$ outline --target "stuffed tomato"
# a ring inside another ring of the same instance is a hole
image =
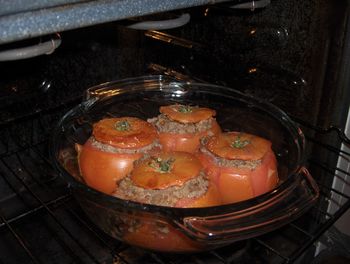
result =
[[[199,150],[200,140],[204,137],[217,134],[221,131],[220,127],[214,117],[216,115],[216,111],[209,108],[176,104],[174,105],[162,106],[159,110],[161,114],[158,117],[147,120],[156,127],[159,133],[159,141],[164,151],[183,151],[191,153],[194,153]]]
[[[118,182],[118,187],[113,195],[126,200],[130,200],[145,203],[163,206],[176,207],[204,207],[217,205],[221,204],[220,194],[217,191],[216,186],[211,183],[208,178],[199,159],[195,155],[185,152],[161,152],[150,155],[146,155],[141,159],[136,162],[133,169],[129,175]]]
[[[271,142],[263,138],[250,134],[238,132],[226,132],[221,134],[210,137],[203,141],[200,151],[198,155],[212,181],[216,184],[221,195],[221,199],[224,204],[237,202],[252,198],[272,190],[278,183],[277,163],[274,153],[271,148]]]
[[[101,120],[93,125],[92,135],[84,145],[77,145],[78,157],[80,172],[87,185],[107,194],[111,194],[115,190],[117,182],[131,172],[134,161],[142,157],[143,153],[151,151],[158,148],[157,133],[156,129],[150,123],[134,117],[121,117],[119,118],[106,118]]]
[[[119,181],[118,186],[113,195],[122,199],[161,206],[188,208],[215,206],[221,204],[221,198],[216,187],[208,178],[199,159],[193,154],[185,152],[159,152],[158,154],[145,157],[135,162],[134,168],[128,176]],[[160,251],[166,251],[170,248],[174,251],[184,252],[189,251],[198,250],[198,244],[187,237],[171,225],[167,223],[155,222],[154,219],[148,220],[143,218],[136,224],[125,232],[123,239],[127,242],[131,244]]]

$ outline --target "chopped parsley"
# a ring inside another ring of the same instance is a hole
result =
[[[237,136],[235,140],[231,142],[231,146],[234,148],[238,148],[239,149],[243,148],[249,144],[250,144],[250,141],[248,140],[242,140],[240,136]]]
[[[191,113],[192,111],[192,107],[187,105],[181,105],[179,106],[177,111],[181,113]]]
[[[124,121],[119,121],[115,123],[115,129],[119,131],[129,131],[131,129],[131,125],[130,124],[127,120],[122,120]]]
[[[174,158],[171,158],[164,160],[159,157],[152,157],[150,162],[147,164],[151,167],[157,171],[157,172],[164,173],[170,172],[170,171],[175,160]]]

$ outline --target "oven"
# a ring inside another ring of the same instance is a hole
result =
[[[350,205],[349,171],[350,117],[349,109],[350,43],[349,1],[344,0],[330,1],[324,0],[194,1],[41,1],[17,1],[0,1],[0,227],[0,263],[190,263],[332,263],[347,263],[350,258],[350,234],[348,209]],[[285,111],[304,132],[306,140],[306,165],[319,186],[320,195],[313,207],[295,221],[266,234],[237,242],[222,248],[199,253],[185,254],[173,254],[147,251],[119,242],[105,234],[90,221],[72,196],[67,184],[55,169],[49,156],[49,144],[53,130],[58,121],[68,110],[82,102],[87,88],[108,81],[153,74],[166,76],[183,81],[196,81],[227,86],[275,105]]]

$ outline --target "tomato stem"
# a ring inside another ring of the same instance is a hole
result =
[[[131,126],[129,122],[126,120],[122,120],[124,121],[119,121],[115,123],[115,128],[119,131],[126,131],[130,130]]]
[[[165,160],[163,160],[159,157],[152,157],[152,159],[149,163],[148,165],[154,169],[158,172],[162,173],[166,173],[170,171],[175,160],[174,158],[170,158]]]
[[[243,148],[249,144],[250,144],[250,141],[248,140],[242,140],[240,136],[237,136],[236,138],[231,144],[232,147],[241,149],[242,148]]]
[[[178,109],[178,112],[183,113],[191,113],[192,111],[192,107],[187,105],[180,105]]]

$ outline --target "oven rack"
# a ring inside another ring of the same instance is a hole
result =
[[[332,130],[324,131],[305,123],[304,127],[309,148],[308,167],[320,186],[320,198],[315,206],[299,219],[275,231],[262,236],[233,244],[223,248],[203,253],[187,255],[178,255],[146,252],[113,240],[98,230],[85,216],[70,194],[64,181],[55,171],[48,157],[48,142],[51,130],[60,117],[71,107],[70,103],[53,109],[30,114],[25,117],[1,125],[0,130],[0,263],[116,263],[120,264],[143,263],[243,263],[293,263],[304,257],[306,252],[315,247],[315,243],[322,234],[331,227],[334,223],[350,206],[350,197],[332,185],[333,179],[337,178],[348,184],[348,172],[337,166],[339,154],[348,166],[350,153],[340,148],[339,144],[332,145],[328,143],[341,142],[339,135]]]
[[[248,0],[185,0],[181,1],[159,0],[145,0],[141,1],[121,0],[59,0],[43,1],[29,0],[25,1],[19,0],[2,0],[0,3],[0,26],[2,29],[0,32],[0,44],[5,44],[41,36],[74,29],[136,17],[151,15],[157,13],[174,11],[192,7],[217,4],[227,2],[231,6],[241,9],[250,9],[252,10],[264,7],[271,2],[263,0],[256,1]]]

